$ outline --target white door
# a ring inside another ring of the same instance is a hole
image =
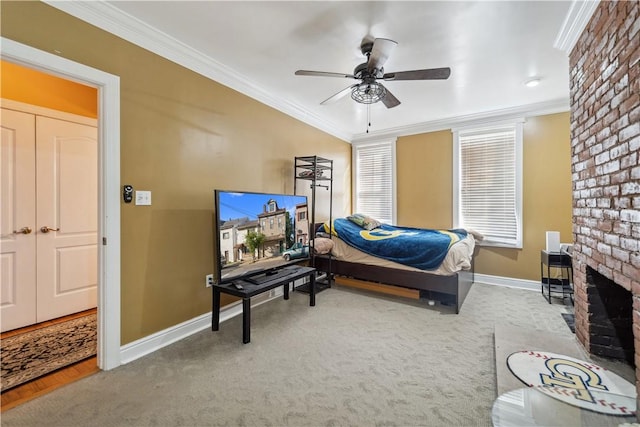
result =
[[[97,203],[98,174],[97,143],[97,132],[95,127],[39,116],[36,119],[36,137],[37,241],[37,322],[96,307],[97,297],[97,222],[98,218]]]
[[[16,328],[96,307],[97,297],[97,127],[62,120],[2,109],[2,235],[1,246],[2,258],[0,308],[2,332]]]
[[[33,115],[9,110],[1,109],[1,126],[0,181],[1,188],[0,225],[0,295],[1,331],[9,330],[30,324],[36,323],[36,263],[35,174],[35,124]]]

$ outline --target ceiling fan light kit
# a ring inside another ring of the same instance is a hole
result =
[[[361,42],[361,52],[367,57],[367,61],[355,67],[353,74],[303,70],[296,71],[294,75],[307,76],[336,77],[354,79],[362,81],[342,90],[323,101],[320,105],[324,105],[334,102],[350,93],[353,100],[359,103],[369,105],[381,101],[388,108],[396,107],[400,102],[387,88],[377,81],[379,79],[387,81],[410,80],[445,80],[449,78],[451,71],[449,67],[384,73],[384,64],[397,44],[394,40],[366,36]]]
[[[370,82],[364,82],[353,86],[351,93],[351,98],[357,102],[364,104],[372,104],[377,102],[384,98],[385,98],[387,92],[384,86],[374,81]]]

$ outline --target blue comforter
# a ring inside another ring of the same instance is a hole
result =
[[[333,221],[334,233],[345,242],[365,253],[399,263],[424,270],[431,270],[437,268],[442,262],[451,246],[467,236],[467,231],[459,229],[449,230],[420,229],[416,228],[392,226],[384,224],[372,230],[367,230],[346,219],[339,218]],[[329,232],[328,224],[324,224],[324,232]]]

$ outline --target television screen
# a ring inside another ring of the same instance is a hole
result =
[[[309,226],[306,196],[266,193],[214,190],[215,206],[215,230],[216,236],[214,280],[218,283],[227,283],[240,278],[247,278],[267,272],[271,272],[287,264],[296,263],[309,257]]]

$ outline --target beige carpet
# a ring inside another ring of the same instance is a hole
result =
[[[451,308],[335,287],[318,294],[316,307],[308,307],[308,295],[293,292],[290,301],[276,300],[253,309],[251,344],[242,345],[242,319],[237,317],[222,324],[219,332],[203,331],[141,359],[111,371],[94,375],[2,414],[2,427],[43,425],[54,426],[332,426],[341,425],[364,426],[490,426],[492,404],[497,395],[494,335],[495,325],[532,328],[553,333],[569,330],[560,314],[566,310],[562,305],[548,304],[538,292],[475,284],[458,316]]]

